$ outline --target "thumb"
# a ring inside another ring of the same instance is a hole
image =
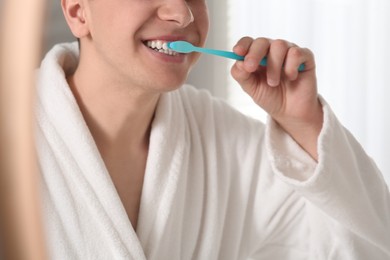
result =
[[[236,61],[236,62],[231,69],[231,74],[234,79],[240,84],[244,91],[248,93],[250,93],[251,88],[254,84],[255,77],[253,76],[254,72],[249,72],[245,69],[244,62],[242,61]]]

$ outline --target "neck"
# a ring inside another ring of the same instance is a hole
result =
[[[129,149],[134,149],[144,148],[148,146],[151,124],[160,94],[131,89],[130,86],[110,85],[103,82],[90,81],[91,77],[83,77],[82,74],[77,72],[68,78],[69,84],[75,96],[85,120],[98,147],[101,152],[117,151],[125,145]]]

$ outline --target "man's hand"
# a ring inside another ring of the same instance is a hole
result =
[[[253,39],[249,37],[244,37],[238,41],[233,50],[236,54],[245,56],[245,60],[236,62],[232,68],[231,72],[233,77],[237,80],[245,92],[251,96],[255,103],[261,107],[315,159],[317,160],[317,139],[322,127],[323,117],[322,107],[319,101],[317,91],[314,56],[311,51],[305,48],[301,48],[293,44],[283,40],[272,40],[265,38],[261,38]],[[263,67],[259,65],[260,61],[267,55],[267,67]],[[299,73],[298,68],[303,62],[305,69]]]

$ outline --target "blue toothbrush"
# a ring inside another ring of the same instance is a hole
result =
[[[215,55],[224,57],[236,60],[244,60],[244,56],[242,56],[238,55],[233,52],[205,48],[197,47],[188,42],[184,41],[175,41],[173,42],[169,42],[168,44],[168,48],[180,53],[186,53],[197,52]],[[262,66],[266,66],[267,64],[267,57],[265,57],[258,63]],[[301,64],[298,69],[298,71],[302,72],[305,68],[305,64]]]

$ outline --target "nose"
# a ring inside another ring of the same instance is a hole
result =
[[[194,21],[194,17],[192,11],[190,7],[185,0],[162,0],[162,4],[158,10],[158,15],[161,20],[173,22],[178,25],[181,29],[186,27]]]

